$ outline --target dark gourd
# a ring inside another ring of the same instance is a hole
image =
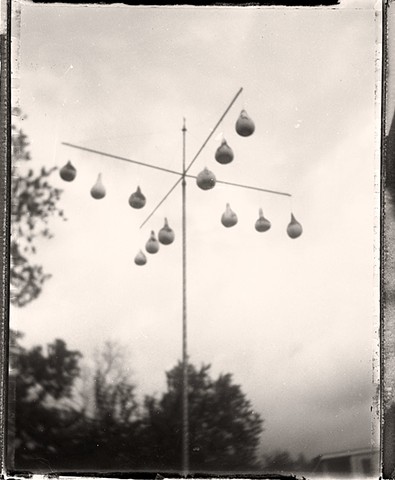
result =
[[[241,136],[245,137],[249,136],[254,133],[255,129],[255,127],[254,123],[245,110],[243,109],[240,114],[236,122],[235,129],[236,127],[236,132]]]
[[[174,231],[169,227],[167,219],[165,217],[164,226],[159,230],[158,235],[159,242],[163,244],[164,245],[168,245],[172,243],[174,241],[175,237]]]
[[[259,217],[255,223],[255,229],[259,232],[264,232],[270,229],[271,227],[271,222],[264,217],[262,209],[260,207],[259,212]]]
[[[287,233],[289,237],[293,239],[297,238],[302,234],[303,230],[302,225],[297,221],[292,213],[291,214],[291,220],[287,227]]]
[[[139,186],[138,185],[136,192],[132,193],[129,198],[129,204],[132,208],[139,209],[144,207],[146,203],[146,199],[144,195],[143,195]]]
[[[76,170],[74,166],[72,165],[70,161],[68,161],[60,170],[60,177],[65,181],[70,182],[74,180],[76,176]]]
[[[207,190],[214,188],[214,187],[216,183],[216,179],[214,174],[206,168],[201,172],[199,173],[197,177],[196,182],[200,189]]]
[[[215,156],[216,161],[221,164],[227,164],[233,161],[234,155],[233,150],[230,148],[225,139],[223,139],[221,144],[216,151]]]

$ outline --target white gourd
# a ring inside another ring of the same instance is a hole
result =
[[[158,252],[159,250],[159,243],[155,236],[155,232],[151,230],[151,234],[149,239],[147,242],[145,247],[147,252],[151,254],[154,254]]]
[[[97,180],[95,184],[92,188],[90,192],[92,197],[96,199],[101,199],[105,197],[106,193],[106,191],[104,186],[102,182],[102,176],[100,172],[97,179]]]
[[[134,260],[135,264],[139,265],[140,266],[145,265],[147,261],[146,255],[144,254],[142,250],[140,250],[137,255],[136,255]]]
[[[221,218],[221,222],[224,226],[228,228],[233,226],[237,224],[238,220],[236,213],[231,209],[229,203],[228,204],[227,202],[225,211],[223,214]]]

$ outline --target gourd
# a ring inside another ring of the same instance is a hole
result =
[[[228,204],[227,202],[225,211],[223,214],[221,218],[221,222],[224,226],[228,228],[233,226],[237,224],[238,220],[236,213],[231,209],[229,203]]]
[[[145,255],[141,249],[136,256],[135,255],[134,263],[140,266],[145,265],[147,261],[147,259]]]
[[[287,227],[287,233],[290,238],[294,239],[298,237],[302,234],[303,229],[301,224],[297,221],[292,213],[291,214],[291,220]]]
[[[90,192],[92,197],[95,199],[101,199],[105,197],[106,193],[106,192],[105,188],[102,182],[102,175],[103,174],[99,173],[97,180],[94,186],[92,187]]]
[[[204,168],[204,170],[197,175],[196,182],[200,189],[207,190],[211,189],[215,186],[216,182],[216,178],[214,174],[206,168]]]
[[[230,148],[225,139],[223,139],[221,144],[217,149],[215,154],[215,158],[218,163],[223,164],[227,164],[233,161],[234,155],[233,150]]]
[[[255,229],[259,232],[264,232],[270,229],[271,227],[271,222],[264,217],[262,209],[260,207],[259,212],[259,217],[255,223]]]
[[[158,235],[159,242],[163,244],[164,245],[168,245],[172,243],[174,241],[175,237],[174,231],[169,227],[167,219],[165,217],[164,226],[159,230]]]
[[[153,231],[151,231],[151,233],[150,237],[145,246],[146,250],[148,253],[153,254],[157,253],[159,249],[159,243],[155,236],[155,232]]]
[[[254,123],[245,110],[243,109],[240,114],[236,122],[235,128],[237,133],[241,136],[245,137],[249,136],[254,133],[255,129],[255,127]]]
[[[129,204],[132,208],[139,209],[144,207],[146,203],[146,199],[144,195],[143,195],[139,186],[138,185],[136,192],[132,193],[129,198]]]
[[[68,161],[61,169],[59,173],[60,173],[60,177],[65,181],[70,182],[74,180],[76,176],[76,170],[74,166],[72,165],[70,161]]]

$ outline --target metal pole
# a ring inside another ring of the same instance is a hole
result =
[[[189,416],[188,393],[188,365],[187,342],[187,301],[186,294],[187,290],[186,285],[186,180],[185,176],[186,172],[186,150],[185,146],[186,140],[186,134],[185,117],[182,130],[183,134],[183,166],[182,189],[182,365],[183,369],[182,390],[182,464],[183,476],[187,477],[189,469]]]

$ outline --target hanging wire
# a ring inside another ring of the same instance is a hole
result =
[[[290,202],[290,210],[292,213],[293,209],[293,199],[291,195]]]
[[[246,102],[244,93],[242,93],[241,98],[242,109],[244,109],[245,111],[246,107]]]
[[[86,147],[82,147],[77,145],[66,142],[62,142],[62,145],[68,146],[74,148],[92,153],[103,156],[124,161],[135,164],[144,166],[169,173],[180,175],[182,175],[182,173],[173,170],[158,166],[135,160],[128,158],[115,155],[92,149]]]
[[[278,191],[271,190],[258,187],[250,186],[231,182],[223,181],[217,179],[215,183],[219,183],[232,186],[260,191],[268,193],[291,197],[293,196],[289,193]]]
[[[152,213],[154,213],[174,189],[181,181],[182,173],[175,170],[169,169],[162,167],[131,159],[110,154],[96,150],[85,147],[79,146],[66,142],[62,142],[62,145],[68,146],[74,148],[103,156],[128,162],[173,174],[180,176],[180,179],[173,185],[168,193],[164,197],[157,206]],[[260,191],[268,193],[292,197],[292,194],[285,192],[278,191],[252,186],[219,180],[217,178],[216,182],[223,184]],[[197,179],[197,177],[186,173],[185,177]],[[152,214],[148,217],[151,218]],[[142,224],[140,228],[144,225]]]

